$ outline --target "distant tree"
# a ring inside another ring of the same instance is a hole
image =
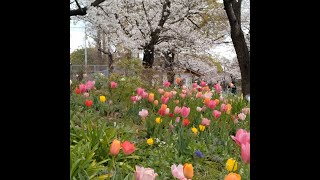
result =
[[[73,65],[85,65],[85,49],[78,49],[74,51],[70,54],[70,61],[72,64]],[[87,48],[87,64],[90,65],[94,65],[95,60],[97,55],[96,52],[95,48]]]

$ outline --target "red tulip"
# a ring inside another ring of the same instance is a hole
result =
[[[76,88],[75,91],[76,94],[80,94],[80,89],[78,88]]]
[[[134,143],[130,143],[129,141],[126,141],[122,143],[121,146],[125,155],[129,155],[133,153],[135,150],[135,148]]]
[[[91,107],[93,103],[93,101],[91,100],[86,100],[85,103],[87,107]]]
[[[185,127],[189,125],[190,123],[190,121],[188,119],[184,119],[183,122],[183,126],[185,126]]]

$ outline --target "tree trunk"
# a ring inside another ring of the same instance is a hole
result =
[[[165,57],[165,68],[167,71],[167,77],[168,81],[172,84],[174,84],[174,80],[175,74],[173,70],[174,70],[173,66],[174,60],[174,54],[175,56],[174,52],[169,50],[170,51],[163,52],[163,53]]]
[[[147,45],[146,47],[145,45],[143,59],[143,64],[144,68],[152,68],[154,61],[154,45]]]
[[[242,92],[244,96],[250,94],[250,56],[249,52],[241,26],[241,4],[242,0],[238,0],[238,3],[234,0],[224,0],[224,8],[227,14],[231,29],[231,36],[234,47],[236,52],[239,65],[241,74],[241,82]]]

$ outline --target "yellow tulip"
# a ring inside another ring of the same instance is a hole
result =
[[[162,122],[161,118],[159,117],[155,119],[156,123],[159,124]]]
[[[199,133],[198,132],[197,128],[193,127],[192,130],[193,133],[195,134]]]
[[[106,101],[106,97],[104,96],[100,96],[100,102],[104,102],[103,103]]]
[[[232,171],[236,171],[237,169],[237,161],[234,159],[231,158],[227,160],[226,165],[226,169],[231,172]]]
[[[205,130],[205,126],[203,125],[199,125],[199,127],[200,131],[204,131]]]

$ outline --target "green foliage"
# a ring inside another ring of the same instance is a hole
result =
[[[74,51],[70,54],[70,62],[74,65],[84,65],[85,63],[85,49],[81,48],[83,49],[78,49]],[[94,64],[94,61],[96,56],[96,52],[95,48],[87,48],[87,63],[90,64]]]
[[[213,109],[208,108],[202,112],[197,112],[195,108],[204,106],[203,98],[195,98],[195,93],[183,99],[178,95],[182,93],[182,89],[175,89],[177,95],[171,97],[167,105],[173,117],[166,115],[160,116],[159,111],[163,94],[159,94],[157,89],[146,87],[139,75],[125,77],[118,74],[113,74],[108,78],[97,74],[93,77],[96,83],[95,88],[89,91],[89,97],[74,92],[81,82],[74,82],[70,90],[70,179],[113,179],[118,180],[133,179],[136,165],[151,168],[159,175],[156,179],[173,179],[171,172],[171,165],[176,164],[192,163],[194,170],[194,179],[202,180],[209,179],[223,179],[225,175],[229,173],[225,168],[226,159],[233,158],[238,161],[238,168],[235,172],[241,175],[243,179],[250,179],[250,165],[242,163],[240,148],[230,136],[235,134],[237,130],[241,128],[250,131],[250,115],[248,114],[245,120],[239,120],[236,125],[233,120],[245,107],[251,107],[242,96],[222,94],[223,98],[214,109],[220,111],[223,100],[232,105],[230,113],[222,112],[218,119],[213,116]],[[115,138],[122,142],[127,141],[135,144],[135,152],[126,156],[121,149],[116,157],[110,155],[110,145]],[[159,101],[159,105],[155,105],[146,98],[139,101],[134,104],[129,97],[137,95],[136,88],[141,86],[149,93],[154,93],[154,99]],[[183,118],[178,114],[173,113],[175,106],[185,106],[190,108],[190,113],[188,117],[190,123],[186,128],[182,124]],[[211,123],[202,131],[198,128],[203,118],[208,118]],[[138,113],[143,109],[148,110],[149,114],[143,121]],[[85,99],[93,100],[93,107],[85,107]],[[204,157],[200,158],[195,155],[196,150],[202,151]],[[111,80],[118,84],[117,88],[111,89],[110,84]],[[153,138],[155,144],[147,145],[147,138]],[[213,93],[212,100],[220,98],[220,94]],[[106,96],[106,102],[100,102],[99,96]],[[198,129],[198,133],[194,134],[191,130],[192,126]],[[163,121],[159,124],[154,121],[159,116]],[[174,90],[170,88],[163,88],[167,92]],[[180,122],[176,122],[176,117],[180,117]],[[173,128],[169,129],[172,124]]]

